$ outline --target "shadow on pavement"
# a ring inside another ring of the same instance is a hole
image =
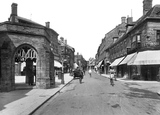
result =
[[[26,97],[27,95],[26,94],[31,91],[31,89],[28,89],[24,90],[16,90],[8,92],[1,92],[0,95],[0,111],[4,109],[5,109],[5,105],[6,105],[20,99]]]
[[[27,96],[28,96],[29,92],[30,94],[34,88],[32,88],[36,86],[30,86],[26,84],[22,83],[21,85],[21,83],[17,83],[16,86],[15,90],[14,91],[6,92],[0,92],[0,111],[6,108],[5,105],[6,107],[6,105],[18,100]],[[60,87],[61,83],[60,82],[56,82],[54,86],[48,89],[56,88]]]

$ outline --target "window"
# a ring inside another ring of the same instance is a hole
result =
[[[141,36],[139,34],[134,36],[133,36],[131,44],[131,48],[133,49],[139,47],[140,47],[141,40]]]
[[[131,47],[132,49],[136,48],[136,35],[132,37]]]
[[[156,34],[157,44],[160,45],[160,30],[157,30]]]
[[[133,36],[132,41],[133,44],[136,40],[136,36]]]
[[[115,41],[119,38],[117,37],[113,37],[113,43],[115,43]]]
[[[137,43],[140,43],[141,41],[141,36],[139,35],[137,35]]]

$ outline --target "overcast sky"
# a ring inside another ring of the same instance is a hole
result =
[[[87,60],[91,57],[95,57],[98,48],[100,44],[106,33],[113,29],[116,26],[121,23],[121,17],[124,16],[131,16],[131,12],[132,12],[133,20],[135,21],[142,16],[143,11],[142,4],[143,0],[1,0],[0,3],[1,4],[0,11],[0,22],[7,21],[10,15],[11,11],[11,5],[13,2],[18,4],[18,16],[20,16],[31,20],[43,25],[45,25],[45,22],[49,21],[50,23],[50,27],[54,30],[59,34],[59,37],[64,37],[64,39],[67,39],[67,43],[71,46],[75,48],[76,52],[78,52],[83,55],[86,60]],[[156,4],[160,4],[160,0],[153,0],[153,6]]]

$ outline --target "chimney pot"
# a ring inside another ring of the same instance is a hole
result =
[[[11,7],[12,7],[11,11],[12,9],[11,13],[12,11],[11,15],[13,16],[17,16],[17,3],[12,3]]]
[[[12,3],[11,8],[11,14],[9,20],[12,22],[17,22],[16,18],[17,14],[17,4],[16,3]]]
[[[49,28],[50,28],[50,22],[46,22],[46,27]]]

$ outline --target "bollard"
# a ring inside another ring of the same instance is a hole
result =
[[[65,84],[64,79],[64,73],[61,73],[61,84]]]

